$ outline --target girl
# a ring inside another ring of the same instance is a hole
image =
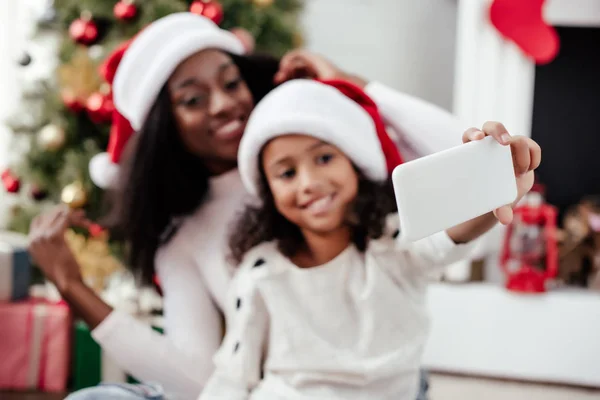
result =
[[[492,212],[415,243],[402,244],[397,241],[399,230],[394,198],[388,179],[389,173],[401,161],[396,150],[390,143],[375,105],[358,87],[346,82],[297,80],[283,84],[265,97],[252,114],[240,146],[238,161],[243,183],[260,204],[247,207],[231,237],[231,255],[240,265],[226,305],[227,333],[215,360],[217,368],[199,399],[415,399],[418,369],[428,329],[425,305],[426,279],[449,263],[468,255],[473,240],[492,227],[497,219]],[[540,162],[540,148],[529,138],[510,137],[500,125],[490,125],[483,130],[513,148],[515,173],[518,177],[519,199],[533,186],[533,171]],[[499,221],[509,223],[512,217],[510,205],[495,211]],[[485,133],[475,130],[465,132],[464,141],[482,139]]]
[[[276,72],[278,82],[309,74],[319,77],[350,78],[348,74],[323,59],[306,52],[294,52],[282,60],[242,54],[242,45],[228,32],[220,29],[209,20],[191,13],[177,13],[155,21],[138,34],[125,52],[117,70],[112,89],[116,108],[131,124],[135,132],[128,144],[126,137],[111,137],[110,164],[104,156],[105,176],[101,168],[92,171],[97,183],[107,185],[118,183],[115,189],[117,216],[115,224],[121,227],[131,250],[128,265],[147,284],[155,274],[159,277],[164,297],[165,337],[134,318],[107,305],[82,282],[78,265],[64,239],[64,233],[70,224],[85,223],[81,212],[58,208],[35,219],[30,230],[31,254],[48,279],[55,283],[64,298],[90,326],[94,339],[120,366],[139,379],[160,384],[172,397],[196,399],[213,370],[212,358],[223,337],[222,315],[231,273],[226,267],[226,228],[235,212],[242,207],[245,193],[237,168],[237,149],[249,115],[256,103],[273,88]],[[387,125],[403,140],[403,153],[407,158],[431,153],[459,143],[462,130],[454,117],[439,108],[392,90],[380,84],[352,77],[362,84],[380,106]],[[118,387],[88,389],[72,397],[87,398],[117,396]],[[125,144],[129,155],[121,169],[116,164]],[[123,398],[135,397],[129,391],[120,391]]]

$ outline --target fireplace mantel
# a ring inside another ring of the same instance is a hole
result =
[[[573,26],[600,27],[600,2],[597,0],[547,0],[544,12],[546,19],[550,24],[558,26]]]

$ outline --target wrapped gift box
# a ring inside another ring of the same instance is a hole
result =
[[[61,392],[65,390],[69,374],[70,358],[70,339],[72,323],[70,311],[65,303],[53,303],[42,300],[31,299],[22,302],[12,303],[0,303],[0,390],[38,390],[50,392]]]
[[[75,325],[74,343],[73,374],[73,389],[77,390],[89,387],[95,386],[102,382],[119,383],[137,383],[136,379],[129,375],[116,364],[100,347],[96,341],[92,338],[91,333],[87,325],[83,321],[78,321]],[[148,324],[156,331],[163,333],[162,322],[162,318],[148,319]]]
[[[31,266],[29,256],[27,250],[27,237],[16,233],[8,232],[0,232],[0,302],[14,301],[26,299],[31,279]]]

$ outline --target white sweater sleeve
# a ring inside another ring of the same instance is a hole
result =
[[[370,246],[379,257],[383,257],[384,262],[382,264],[392,275],[399,279],[403,279],[407,269],[412,271],[411,275],[437,279],[446,267],[455,262],[471,258],[477,246],[477,240],[464,244],[457,244],[443,231],[414,242],[406,242],[401,239],[398,215],[394,213],[387,216],[384,234],[381,238],[373,241]]]
[[[228,297],[228,305],[226,311],[226,323],[227,331],[221,347],[215,356],[216,369],[198,400],[244,400],[248,398],[252,389],[260,382],[262,373],[267,341],[269,319],[267,310],[256,284],[256,279],[263,273],[259,263],[255,269],[252,264],[240,268],[234,279]]]
[[[390,126],[421,156],[430,154],[462,144],[462,134],[468,127],[461,123],[459,119],[449,112],[435,105],[418,98],[397,91],[377,82],[369,82],[364,91],[374,100],[378,107],[385,123]]]
[[[92,333],[94,338],[113,360],[125,370],[142,381],[159,383],[169,395],[179,399],[196,399],[213,370],[212,358],[219,346],[222,338],[222,318],[211,298],[197,267],[187,252],[178,248],[157,259],[157,268],[164,296],[165,337],[154,331],[147,325],[124,313],[113,311]]]

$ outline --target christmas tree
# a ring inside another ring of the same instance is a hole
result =
[[[255,51],[265,51],[278,56],[300,44],[301,38],[297,26],[297,16],[301,8],[301,0],[49,0],[45,10],[38,18],[37,36],[59,35],[58,66],[50,79],[37,83],[35,90],[24,91],[20,111],[7,122],[17,138],[26,139],[28,145],[21,162],[10,165],[1,174],[4,190],[12,196],[19,196],[18,205],[13,208],[9,229],[27,233],[32,218],[44,208],[62,201],[74,208],[84,208],[91,219],[96,219],[104,213],[102,191],[91,182],[88,170],[89,161],[96,154],[106,149],[114,106],[111,99],[110,86],[102,75],[100,67],[110,53],[154,20],[175,12],[190,11],[210,18],[222,27],[236,33],[248,48],[255,47]],[[25,53],[18,63],[24,68],[37,61]]]

